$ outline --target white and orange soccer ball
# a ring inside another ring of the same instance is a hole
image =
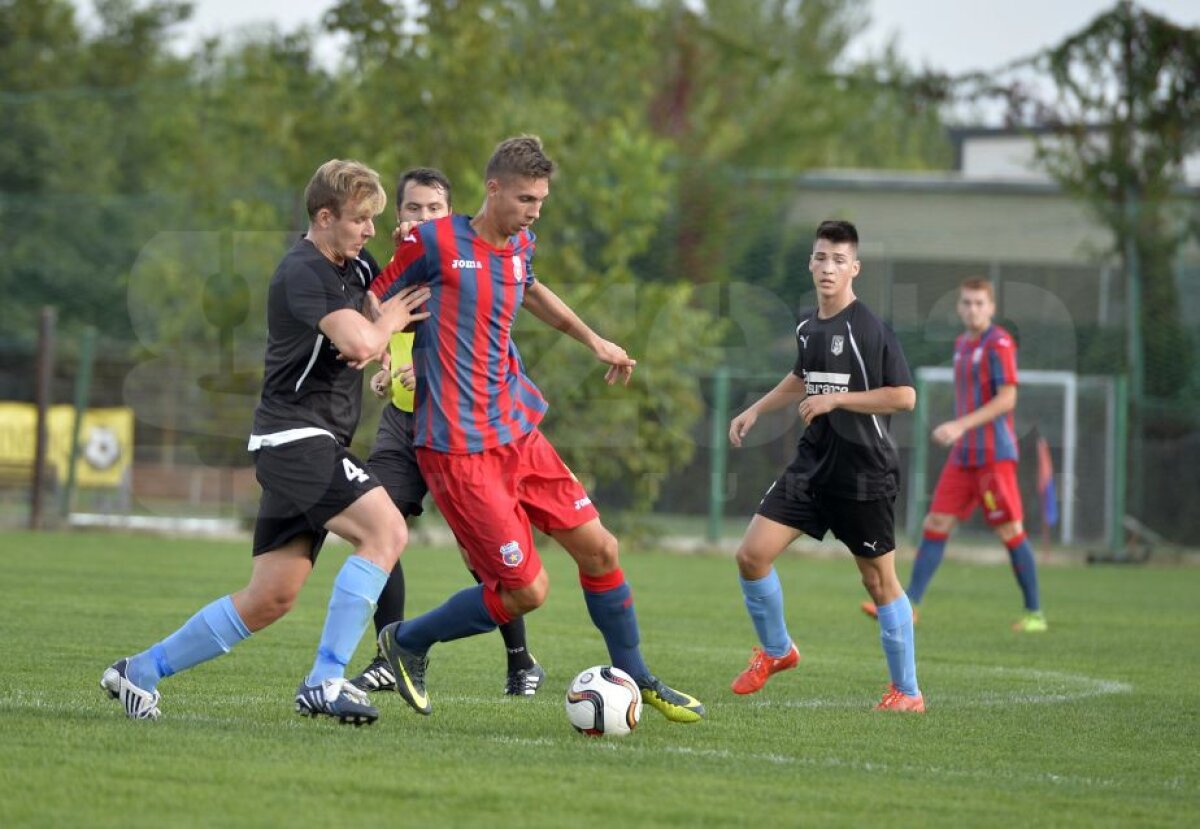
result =
[[[597,665],[580,672],[571,682],[565,697],[565,707],[569,721],[576,730],[590,736],[612,735],[621,737],[628,734],[639,724],[642,708],[641,693],[635,681],[625,672],[612,666]]]

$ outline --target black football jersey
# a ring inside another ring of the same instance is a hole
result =
[[[796,329],[798,356],[792,372],[805,383],[807,395],[867,391],[881,387],[913,386],[913,381],[904,354],[893,332],[861,302],[856,300],[832,318],[820,319],[815,308],[802,314]],[[806,483],[823,494],[862,501],[894,496],[899,490],[899,465],[897,448],[889,433],[890,416],[859,414],[839,408],[812,421],[800,438],[795,466],[808,470]]]
[[[255,412],[250,448],[279,444],[327,433],[343,445],[349,445],[361,415],[362,373],[338,358],[338,350],[318,328],[321,318],[340,309],[362,310],[369,284],[379,271],[378,265],[365,248],[356,259],[349,259],[340,267],[324,256],[308,239],[301,239],[285,254],[270,282],[267,308],[268,336],[261,400]]]

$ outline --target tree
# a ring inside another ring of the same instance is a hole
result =
[[[1056,101],[1040,106],[1039,120],[1051,129],[1052,138],[1039,140],[1039,157],[1050,173],[1067,191],[1083,199],[1113,235],[1114,249],[1128,276],[1130,378],[1135,401],[1143,390],[1154,397],[1179,398],[1193,372],[1194,351],[1180,319],[1175,267],[1181,248],[1198,230],[1193,200],[1180,197],[1184,157],[1200,148],[1200,30],[1180,27],[1125,0],[1037,59],[1034,65],[1046,71],[1056,87]]]
[[[649,116],[659,133],[672,139],[679,181],[670,226],[674,271],[695,282],[729,281],[748,252],[776,260],[787,242],[774,237],[791,196],[777,185],[810,168],[844,166],[898,167],[929,166],[944,145],[936,108],[918,111],[907,103],[897,84],[879,82],[875,76],[905,71],[893,53],[858,67],[842,68],[843,51],[867,17],[863,0],[738,0],[701,4],[670,0],[662,4],[658,81]],[[771,261],[754,261],[750,267],[771,268]]]

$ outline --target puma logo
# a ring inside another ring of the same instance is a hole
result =
[[[878,542],[876,541],[871,542],[863,541],[863,546],[868,548],[872,550],[873,552],[877,552],[877,546]]]

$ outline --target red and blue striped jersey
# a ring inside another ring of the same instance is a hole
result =
[[[976,338],[965,332],[956,339],[954,356],[955,416],[960,418],[978,409],[994,398],[1001,386],[1017,384],[1016,345],[1011,335],[1001,327],[993,325]],[[951,449],[950,460],[957,465],[967,467],[985,466],[996,461],[1019,459],[1013,419],[1011,411],[979,427],[966,431]]]
[[[498,248],[481,239],[472,228],[469,217],[456,214],[420,224],[401,243],[390,263],[371,285],[371,290],[383,301],[410,285],[427,284],[432,294],[424,308],[431,316],[416,326],[413,353],[417,380],[415,392],[416,445],[447,453],[473,453],[505,445],[536,428],[548,407],[543,395],[526,375],[511,332],[526,289],[534,280],[531,262],[535,246],[535,234],[526,230],[511,238],[506,246]]]

